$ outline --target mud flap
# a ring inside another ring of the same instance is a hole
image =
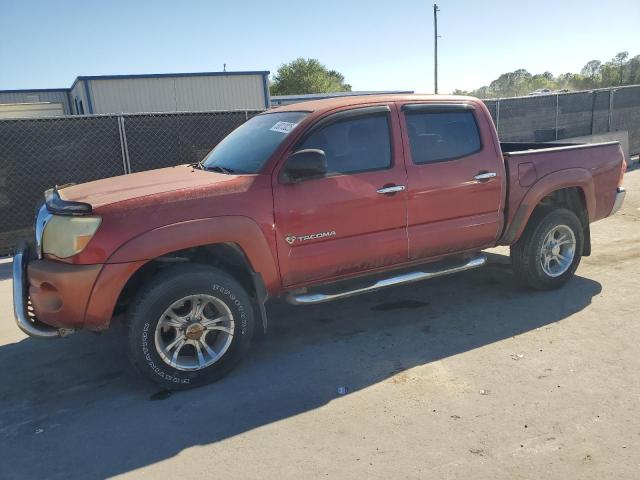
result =
[[[583,229],[584,238],[584,242],[582,256],[590,256],[591,254],[591,245],[590,230],[590,226],[587,224]]]
[[[267,323],[268,325],[265,303],[268,297],[268,296],[264,282],[260,273],[255,272],[251,272],[251,275],[255,290],[255,296],[254,300],[255,302],[256,312],[259,316],[261,320],[263,334],[267,334]]]

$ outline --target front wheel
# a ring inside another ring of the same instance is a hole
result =
[[[558,288],[573,276],[581,260],[584,242],[583,228],[579,219],[571,210],[561,208],[552,210],[542,210],[534,213],[521,238],[511,248],[511,260],[514,273],[520,282],[538,290],[546,290]]]
[[[193,387],[217,380],[230,371],[242,358],[248,349],[253,332],[254,322],[253,308],[249,297],[242,287],[231,277],[219,270],[203,265],[186,264],[168,268],[153,279],[137,296],[127,313],[128,336],[128,352],[131,363],[144,377],[169,389],[181,389]]]

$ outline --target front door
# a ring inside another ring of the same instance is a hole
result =
[[[278,254],[283,284],[288,286],[333,279],[405,262],[408,254],[406,223],[406,173],[403,160],[397,113],[394,105],[380,105],[341,111],[323,119],[305,135],[293,151],[312,148],[324,150],[327,160],[328,173],[326,177],[304,180],[292,184],[274,183],[274,193]]]

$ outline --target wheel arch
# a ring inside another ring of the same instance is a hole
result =
[[[117,275],[111,274],[100,275],[93,290],[87,310],[86,321],[88,328],[99,330],[108,327],[112,317],[124,309],[138,286],[153,277],[165,266],[178,262],[202,263],[217,266],[235,277],[256,301],[256,314],[261,318],[264,331],[267,325],[264,301],[279,288],[279,273],[268,240],[257,223],[247,217],[227,217],[193,220],[161,227],[146,232],[126,242],[112,254],[105,266],[105,272],[117,271]],[[116,283],[122,287],[105,287],[110,282]],[[94,298],[102,295],[103,290],[106,298]]]
[[[114,313],[117,314],[125,310],[139,288],[150,281],[167,267],[177,264],[211,265],[229,274],[240,283],[252,299],[257,317],[261,319],[263,330],[266,334],[267,320],[264,304],[267,299],[268,295],[262,275],[254,270],[244,251],[238,244],[231,242],[220,243],[197,246],[165,253],[161,256],[149,260],[132,273],[122,288],[114,306]]]
[[[212,218],[198,219],[162,226],[143,233],[131,239],[118,248],[105,263],[121,263],[155,259],[174,252],[199,247],[221,244],[235,245],[255,272],[260,272],[263,277],[268,291],[276,291],[279,287],[279,273],[273,253],[275,249],[275,241],[268,238],[263,229],[253,220],[247,217],[239,216],[225,216]]]
[[[585,236],[585,246],[583,255],[587,256],[590,252],[590,231],[589,224],[595,216],[596,206],[595,188],[591,174],[586,169],[569,169],[545,176],[533,185],[524,196],[503,235],[498,243],[502,245],[511,245],[519,240],[536,209],[544,208],[563,207],[572,210],[580,218]]]

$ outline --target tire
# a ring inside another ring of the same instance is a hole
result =
[[[191,388],[218,380],[234,368],[246,354],[249,348],[254,329],[254,310],[249,296],[236,280],[220,270],[205,265],[183,264],[166,268],[139,292],[128,309],[126,318],[128,355],[133,368],[144,377],[168,389],[174,390]]]
[[[549,290],[559,288],[573,276],[580,262],[584,244],[584,236],[582,224],[574,212],[564,208],[550,210],[544,209],[534,212],[522,236],[511,248],[511,260],[513,272],[520,283],[538,290]],[[572,241],[573,253],[569,250]],[[552,244],[557,250],[549,249]],[[556,260],[546,261],[555,256]],[[571,261],[563,260],[569,257]]]

